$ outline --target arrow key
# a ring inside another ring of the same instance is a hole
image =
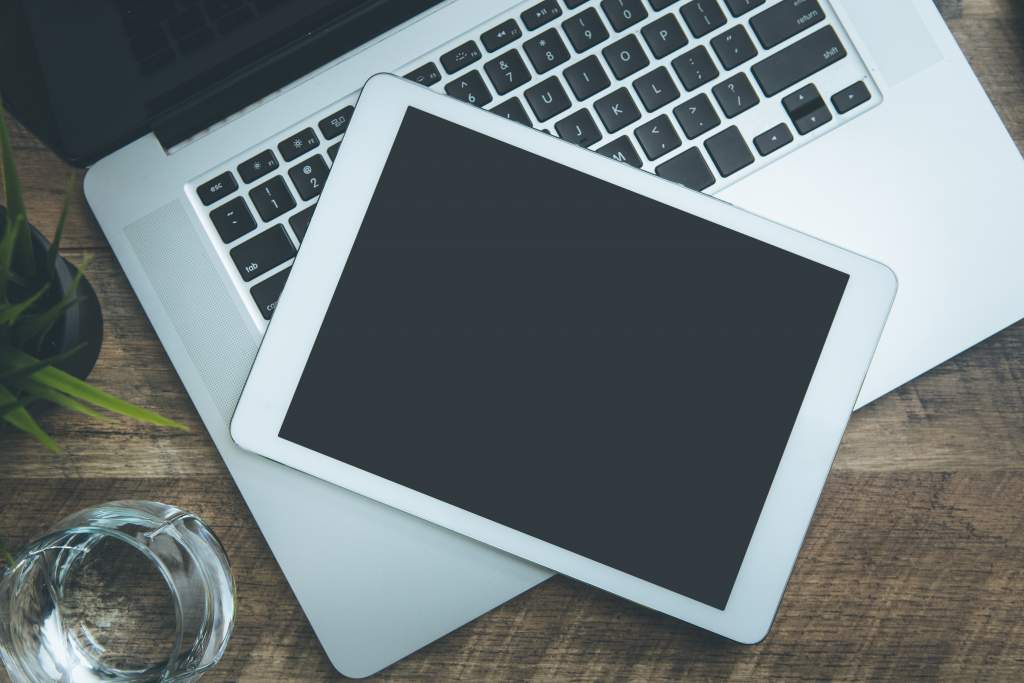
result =
[[[839,114],[844,114],[866,102],[870,99],[871,95],[865,83],[861,81],[850,86],[833,95],[832,100],[833,105]]]
[[[766,156],[789,144],[794,139],[792,134],[785,122],[780,124],[770,129],[764,133],[754,138],[754,144],[761,156]]]

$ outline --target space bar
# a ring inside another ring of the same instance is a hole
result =
[[[752,70],[766,95],[770,97],[845,57],[847,53],[833,28],[828,26],[809,35],[755,65]]]

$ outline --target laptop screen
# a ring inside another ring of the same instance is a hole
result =
[[[66,158],[84,165],[153,130],[168,147],[439,3],[442,0],[91,0],[22,0],[0,11],[0,89],[9,108],[31,129]]]

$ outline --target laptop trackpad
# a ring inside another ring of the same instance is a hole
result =
[[[915,7],[916,3],[905,0],[853,0],[842,5],[849,18],[851,27],[861,39],[866,49],[866,58],[877,64],[886,83],[890,86],[895,86],[942,60],[943,56]]]

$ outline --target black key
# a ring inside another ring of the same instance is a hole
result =
[[[429,62],[409,73],[404,77],[407,79],[424,86],[429,87],[439,82],[442,77],[434,62]]]
[[[327,149],[327,153],[329,157],[332,161],[336,158],[337,153],[340,147],[340,142],[332,145]]]
[[[722,121],[714,109],[708,97],[703,93],[674,108],[674,114],[688,139],[693,139],[718,126]]]
[[[589,8],[562,23],[562,27],[576,52],[583,52],[599,44],[608,38],[609,34],[599,16],[594,8]]]
[[[321,156],[317,154],[291,167],[288,172],[292,182],[303,200],[309,200],[321,193],[329,171],[327,165]]]
[[[294,235],[300,243],[304,239],[315,210],[316,203],[299,212],[291,216],[288,220]]]
[[[635,80],[633,86],[647,111],[652,112],[664,106],[677,99],[681,95],[665,67],[659,67],[654,70]]]
[[[578,100],[583,101],[610,86],[610,81],[604,69],[596,56],[592,55],[566,68],[563,74],[573,92]]]
[[[529,126],[531,125],[528,115],[519,98],[514,97],[497,105],[489,111],[513,121]]]
[[[639,110],[626,88],[620,88],[596,101],[594,105],[595,110],[609,133],[614,133],[639,119],[641,115]]]
[[[825,16],[817,0],[783,0],[751,18],[750,24],[765,49],[772,48],[804,30],[824,20]]]
[[[754,157],[736,126],[732,126],[706,140],[705,147],[722,176],[726,178],[754,162]]]
[[[485,70],[499,95],[503,95],[515,89],[529,81],[531,77],[530,73],[517,50],[511,50],[485,64]]]
[[[440,60],[443,67],[448,74],[452,74],[477,61],[482,57],[481,53],[475,42],[471,40],[464,43],[454,48],[441,56]]]
[[[756,56],[757,51],[745,28],[740,24],[711,39],[711,43],[722,64],[727,70],[731,70]]]
[[[589,0],[564,0],[566,5],[568,9],[575,9]]]
[[[523,46],[531,62],[538,73],[542,74],[563,63],[569,59],[569,51],[555,29],[550,29],[526,41]]]
[[[238,173],[244,182],[249,183],[277,169],[279,165],[277,160],[272,151],[268,149],[253,157],[241,163],[237,168]]]
[[[686,89],[691,91],[718,77],[719,72],[705,47],[699,46],[689,51],[672,61],[673,68]]]
[[[241,196],[236,198],[215,209],[210,212],[210,218],[224,243],[229,243],[256,228],[256,222]]]
[[[652,22],[643,28],[641,32],[655,58],[662,58],[686,45],[688,41],[682,28],[673,14],[667,14]]]
[[[826,26],[794,43],[753,66],[752,72],[767,96],[771,97],[843,58],[848,54],[832,26]]]
[[[243,279],[248,282],[264,274],[271,269],[280,265],[294,256],[295,250],[281,225],[276,225],[250,239],[231,250],[230,254]]]
[[[766,0],[724,0],[730,11],[734,17],[739,17],[748,12],[764,4]]]
[[[204,205],[207,206],[229,195],[237,189],[238,185],[234,177],[230,171],[226,171],[213,179],[196,187],[196,193]]]
[[[659,11],[680,0],[650,0],[650,4],[655,11]]]
[[[252,296],[264,319],[270,320],[277,305],[278,300],[285,285],[290,269],[278,273],[264,281],[252,287],[250,291]]]
[[[754,144],[761,156],[766,156],[789,144],[794,138],[788,127],[785,123],[781,123],[774,127],[754,138]]]
[[[306,153],[319,145],[319,141],[315,133],[312,128],[307,128],[279,143],[278,148],[282,157],[286,162],[294,159]]]
[[[514,19],[510,19],[481,34],[481,41],[488,52],[492,52],[505,46],[521,37],[522,32],[518,25]]]
[[[647,17],[647,12],[640,0],[602,0],[601,7],[615,31],[622,31],[639,22]]]
[[[349,105],[320,121],[318,124],[319,129],[326,139],[330,140],[346,132],[354,110],[354,106]]]
[[[682,143],[667,115],[662,115],[635,129],[634,133],[648,158],[653,161],[679,147]]]
[[[602,52],[616,78],[623,79],[646,67],[650,63],[635,35],[631,34],[606,47]]]
[[[556,77],[551,77],[524,91],[526,98],[538,121],[543,122],[568,109],[571,104],[568,96]]]
[[[684,19],[694,36],[699,38],[717,29],[726,23],[726,18],[716,0],[693,0],[683,5],[680,11]]]
[[[628,164],[637,168],[642,168],[642,162],[633,145],[627,136],[623,135],[609,143],[598,149],[597,152],[615,160]]]
[[[270,221],[295,207],[295,201],[281,176],[277,176],[249,191],[249,196],[263,221]]]
[[[695,191],[701,191],[714,184],[715,178],[699,149],[691,148],[655,168],[655,173],[659,176],[683,185]]]
[[[733,118],[759,103],[759,97],[745,73],[739,73],[713,87],[713,92],[726,117]]]
[[[474,70],[463,75],[445,86],[446,94],[479,107],[484,106],[492,101],[492,97],[479,72]]]
[[[831,100],[838,113],[844,114],[870,100],[870,92],[864,82],[858,82],[834,94]]]
[[[562,15],[562,11],[556,0],[544,0],[544,1],[532,7],[521,14],[521,19],[528,30],[534,30]]]
[[[589,111],[582,109],[561,120],[555,125],[555,129],[561,139],[573,142],[583,147],[589,147],[601,140],[602,136]]]
[[[782,103],[798,131],[801,135],[805,135],[832,120],[832,115],[814,84],[809,84],[782,99]]]

